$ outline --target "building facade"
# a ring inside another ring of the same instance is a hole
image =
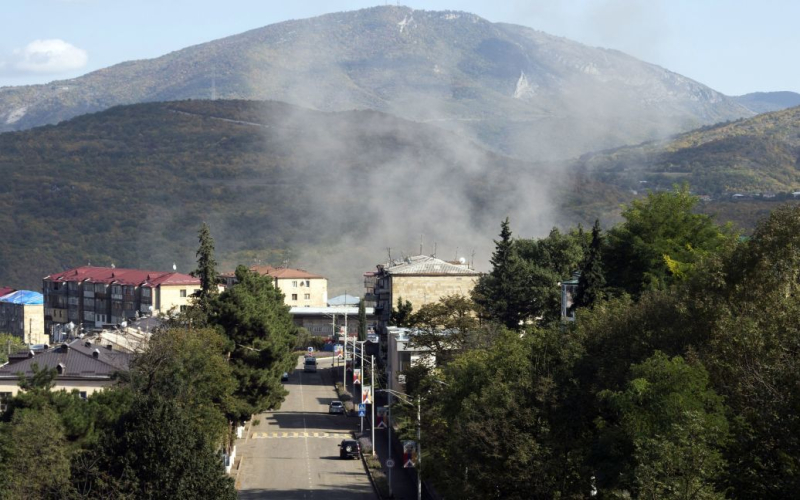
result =
[[[284,303],[290,307],[303,307],[322,308],[327,307],[327,279],[322,276],[313,274],[301,269],[287,268],[278,268],[270,266],[254,266],[249,269],[263,276],[268,276],[273,279],[273,283],[284,295]],[[226,286],[233,286],[236,282],[235,273],[224,273],[221,277]]]
[[[44,321],[43,296],[38,292],[19,290],[0,296],[0,332],[9,333],[21,339],[27,344],[45,344],[49,342],[49,337],[45,334]]]
[[[328,337],[341,333],[346,323],[348,337],[358,336],[358,307],[333,306],[335,307],[292,307],[290,311],[295,325],[305,328],[312,336]],[[368,328],[375,326],[375,317],[373,308],[366,307],[365,312]]]
[[[470,267],[464,262],[448,262],[429,256],[421,255],[377,266],[377,272],[367,280],[373,288],[372,294],[368,294],[368,300],[374,300],[376,317],[382,329],[389,325],[392,308],[396,305],[398,298],[411,303],[413,311],[426,304],[435,303],[445,296],[460,295],[469,296],[481,274]]]
[[[118,325],[131,319],[162,314],[173,309],[182,310],[189,305],[193,294],[200,289],[200,280],[186,274],[143,270],[85,266],[50,275],[43,279],[44,313],[44,326],[48,335],[52,336],[56,329],[61,329],[69,324],[86,329],[101,328],[105,325]]]

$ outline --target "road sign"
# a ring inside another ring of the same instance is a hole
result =
[[[386,460],[386,467],[389,468],[393,468],[395,465],[395,463],[393,459],[390,458]]]
[[[307,349],[308,353],[310,354],[314,352],[314,348],[311,346],[310,345]]]
[[[364,404],[359,404],[358,409],[358,416],[361,417],[365,417],[366,415],[366,405]]]

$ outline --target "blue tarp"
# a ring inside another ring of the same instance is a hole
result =
[[[24,290],[20,290],[1,297],[0,298],[0,302],[4,302],[16,304],[29,305],[43,305],[43,295],[37,292]]]

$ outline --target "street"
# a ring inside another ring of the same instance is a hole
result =
[[[330,365],[330,358],[320,359],[317,373],[304,373],[301,357],[296,368],[285,385],[290,392],[279,411],[262,413],[253,418],[260,420],[260,424],[250,426],[248,437],[237,441],[237,451],[241,461],[237,482],[240,499],[323,499],[374,500],[376,496],[362,464],[362,460],[340,459],[338,445],[342,439],[350,438],[360,422],[357,418],[328,414],[328,403],[336,398]]]

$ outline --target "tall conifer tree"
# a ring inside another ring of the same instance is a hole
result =
[[[210,229],[204,221],[199,231],[199,247],[196,253],[197,261],[197,269],[191,274],[195,277],[199,278],[201,282],[201,287],[196,296],[197,302],[203,311],[208,311],[210,302],[218,293],[218,276],[216,268],[217,263],[214,259],[214,241],[210,233]]]
[[[602,249],[603,241],[599,221],[600,220],[596,220],[592,230],[592,237],[587,254],[581,269],[581,274],[574,303],[574,307],[590,307],[603,296],[606,283],[603,269],[602,256]]]

